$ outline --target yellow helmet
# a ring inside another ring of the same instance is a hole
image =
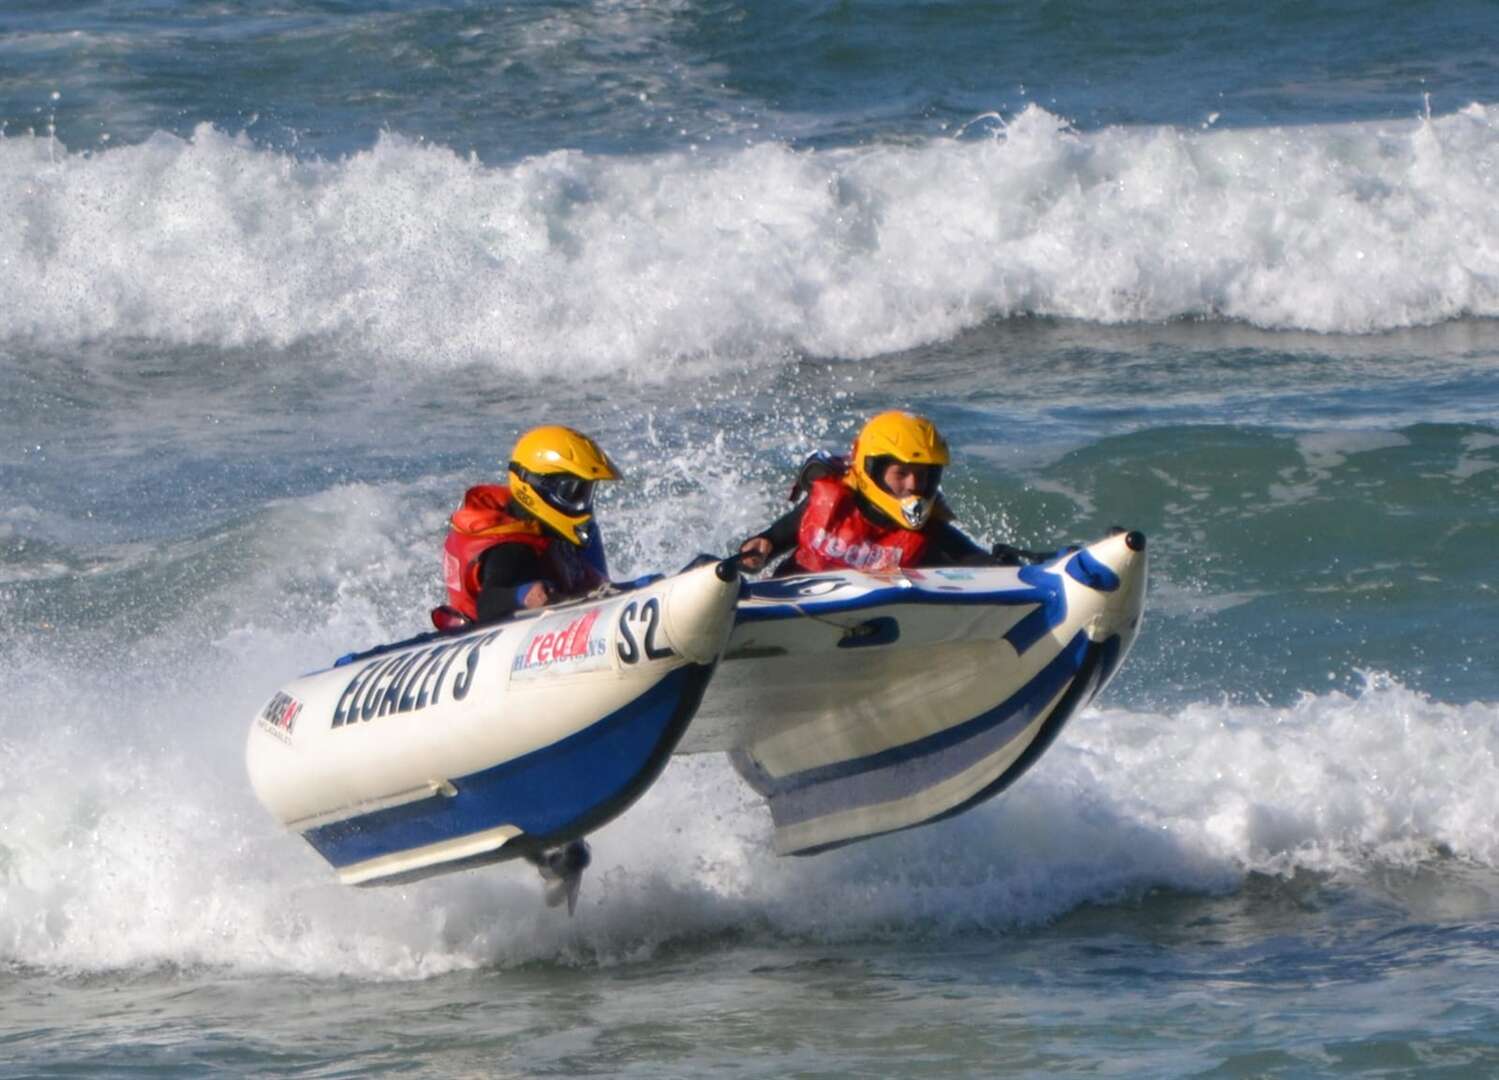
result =
[[[948,445],[929,419],[901,411],[887,411],[872,418],[862,428],[853,445],[848,481],[877,510],[902,527],[917,531],[925,526],[937,501],[942,469],[950,460]],[[890,464],[898,463],[927,468],[926,478],[919,492],[902,496],[891,493],[882,480]]]
[[[587,546],[594,485],[598,481],[619,479],[619,471],[593,440],[571,428],[551,425],[532,429],[521,436],[515,445],[508,468],[510,493],[526,511],[574,545]]]

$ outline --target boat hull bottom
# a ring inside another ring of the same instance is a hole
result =
[[[782,855],[814,855],[864,839],[929,824],[961,813],[1009,788],[1049,748],[1070,717],[1086,705],[1109,678],[1122,656],[1122,642],[1116,635],[1096,643],[1080,632],[1041,673],[1009,698],[984,713],[922,739],[867,757],[777,778],[769,776],[746,750],[730,755],[739,774],[766,799],[775,825],[774,849]]]
[[[637,700],[563,740],[523,756],[450,781],[442,793],[306,830],[303,837],[334,867],[344,883],[365,886],[402,884],[428,877],[522,857],[535,857],[596,830],[629,808],[658,777],[692,718],[714,671],[714,665],[687,664],[671,672]]]

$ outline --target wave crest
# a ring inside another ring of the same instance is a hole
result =
[[[188,141],[160,133],[140,145],[74,154],[44,136],[0,137],[0,202],[19,225],[0,234],[0,338],[57,345],[111,338],[142,338],[176,344],[288,346],[323,339],[417,369],[479,363],[522,374],[565,362],[578,372],[648,374],[685,357],[731,362],[792,352],[858,358],[944,339],[986,320],[1034,313],[1108,323],[1222,317],[1266,327],[1361,333],[1499,313],[1499,214],[1490,179],[1499,163],[1495,107],[1474,104],[1454,115],[1395,123],[1220,130],[1118,127],[1081,135],[1036,105],[1017,115],[993,137],[801,153],[772,142],[724,153],[618,158],[562,150],[502,167],[396,135],[340,161],[300,160],[201,125]]]

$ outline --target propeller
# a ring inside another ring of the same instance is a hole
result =
[[[560,847],[549,849],[528,858],[537,868],[543,880],[545,901],[548,907],[558,907],[566,900],[569,917],[574,914],[583,871],[591,863],[591,851],[587,841],[576,839]]]

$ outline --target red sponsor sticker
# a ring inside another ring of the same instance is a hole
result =
[[[591,670],[607,665],[607,643],[602,633],[595,633],[602,613],[596,608],[576,616],[554,630],[557,620],[550,620],[535,628],[517,652],[512,665],[512,675],[520,675],[556,668],[565,668],[569,671]]]

